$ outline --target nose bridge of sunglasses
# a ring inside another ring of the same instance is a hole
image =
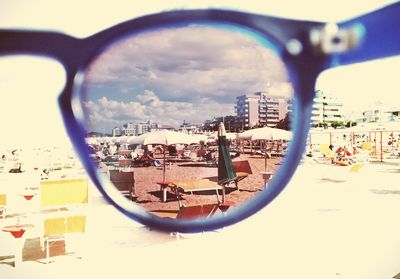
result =
[[[318,52],[326,55],[338,53],[342,53],[350,50],[358,46],[363,36],[363,29],[361,25],[355,25],[350,27],[344,28],[339,27],[336,23],[328,23],[321,28],[315,28],[310,31],[309,36],[310,41],[315,50]]]

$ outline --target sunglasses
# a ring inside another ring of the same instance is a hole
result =
[[[78,39],[61,33],[17,30],[0,30],[0,55],[28,54],[51,57],[62,63],[66,72],[66,84],[59,98],[59,103],[67,132],[87,172],[104,197],[122,213],[143,224],[157,230],[185,232],[197,232],[218,229],[238,222],[261,210],[278,196],[289,182],[302,158],[311,121],[316,79],[326,69],[400,54],[400,2],[338,24],[293,20],[226,10],[189,10],[173,11],[140,17],[120,24],[83,39]]]

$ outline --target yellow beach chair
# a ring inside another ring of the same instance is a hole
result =
[[[0,214],[2,215],[0,215],[3,220],[5,219],[6,213],[7,198],[6,194],[0,194]]]
[[[75,216],[57,217],[44,220],[44,236],[42,240],[43,244],[43,248],[45,249],[46,255],[46,263],[49,263],[50,256],[50,250],[51,242],[62,241],[60,240],[65,240],[65,235],[72,233],[84,233],[86,225],[86,216],[82,215],[77,215]]]
[[[41,181],[40,188],[41,206],[47,208],[60,208],[64,206],[73,205],[80,205],[88,203],[88,181],[85,177],[85,179],[76,179],[54,180],[47,180]]]

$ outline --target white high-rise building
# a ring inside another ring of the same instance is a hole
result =
[[[284,98],[273,98],[268,96],[268,92],[257,92],[255,93],[242,95],[237,97],[236,100],[235,110],[236,110],[237,121],[242,124],[243,129],[247,129],[256,126],[262,126],[275,127],[280,120],[284,119],[286,115],[291,109],[291,102]]]
[[[362,111],[357,119],[357,123],[362,124],[360,123],[390,122],[394,122],[399,121],[400,109],[400,107],[390,107],[389,105],[385,105],[381,103],[376,103],[376,104],[369,106],[369,108],[363,111]]]
[[[135,125],[132,123],[127,123],[122,126],[122,134],[126,136],[132,136],[137,134],[137,131]]]
[[[121,136],[122,134],[121,128],[120,127],[116,127],[112,129],[112,136],[114,137]]]
[[[343,110],[343,104],[338,100],[332,96],[326,95],[322,90],[318,90],[314,99],[314,103],[313,108],[311,120],[313,127],[323,123],[330,124],[334,122],[341,122],[345,121]]]

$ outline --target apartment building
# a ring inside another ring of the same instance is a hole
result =
[[[236,103],[235,108],[237,120],[242,126],[243,130],[248,129],[255,126],[262,126],[275,127],[280,120],[284,119],[287,113],[291,111],[291,103],[289,100],[282,98],[274,98],[268,95],[268,92],[257,92],[255,93],[247,94],[236,97]]]
[[[322,90],[318,90],[314,99],[313,112],[312,110],[311,125],[316,126],[323,123],[330,124],[334,122],[340,122],[345,121],[343,110],[343,104],[338,100],[332,96],[327,95]]]

